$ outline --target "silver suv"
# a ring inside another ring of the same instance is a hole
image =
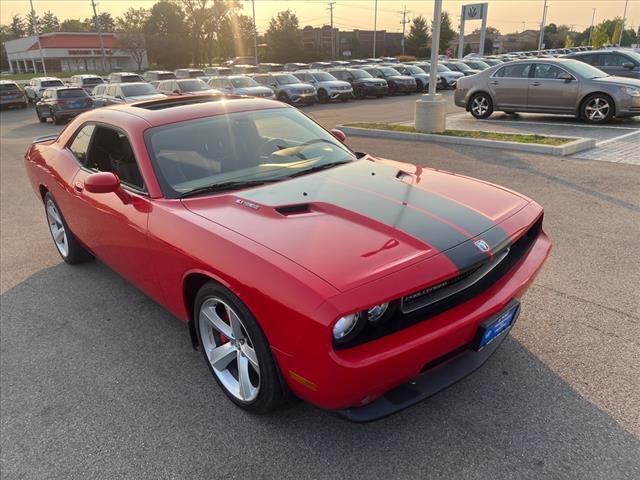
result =
[[[277,99],[283,102],[295,105],[304,104],[311,105],[317,101],[317,95],[314,86],[308,83],[301,82],[298,78],[291,74],[287,73],[270,73],[266,74],[257,74],[253,76],[254,80],[262,85],[269,87],[275,94]]]
[[[25,91],[28,101],[34,103],[40,99],[43,93],[47,88],[56,87],[65,87],[64,83],[59,78],[55,77],[35,77],[30,80],[29,84],[25,87]]]
[[[97,75],[87,74],[79,74],[71,77],[70,81],[70,85],[76,87],[84,89],[89,95],[95,87],[97,85],[105,83],[102,77]]]
[[[339,100],[346,102],[353,97],[353,88],[350,83],[337,79],[328,72],[317,70],[303,70],[294,72],[293,75],[301,81],[312,85],[316,88],[318,101],[321,103],[327,103],[332,100]]]

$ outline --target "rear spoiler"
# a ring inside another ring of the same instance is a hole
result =
[[[32,141],[32,145],[33,144],[41,143],[57,139],[58,135],[59,134],[48,134],[50,135],[39,136],[41,137],[37,137]]]

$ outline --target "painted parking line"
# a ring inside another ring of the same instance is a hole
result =
[[[617,141],[624,138],[635,135],[640,135],[640,129],[634,129],[635,131],[620,135],[612,138],[597,142],[596,147],[602,146],[612,142]]]
[[[482,119],[475,119],[472,117],[467,119],[471,121],[478,122],[496,123],[528,125],[543,125],[557,127],[595,128],[602,129],[614,129],[627,130],[640,131],[640,124],[636,127],[632,127],[609,125],[593,125],[570,123],[541,122],[537,121],[513,120]],[[450,115],[447,117],[454,117],[456,118],[464,116],[468,118],[469,114],[463,112]]]

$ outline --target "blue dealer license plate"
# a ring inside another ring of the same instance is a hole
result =
[[[489,344],[508,330],[512,326],[519,308],[519,304],[515,304],[507,310],[498,315],[496,318],[482,324],[480,330],[479,341],[477,345],[477,350],[480,350]]]

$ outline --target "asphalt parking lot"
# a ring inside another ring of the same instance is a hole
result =
[[[361,138],[348,140],[353,149],[469,175],[501,184],[532,197],[545,207],[545,227],[554,243],[553,254],[523,301],[523,313],[501,348],[478,372],[431,399],[389,418],[369,424],[353,424],[298,401],[267,417],[253,416],[234,408],[214,383],[199,352],[192,351],[186,329],[178,321],[98,261],[73,268],[62,263],[52,244],[42,209],[26,179],[22,157],[31,138],[59,130],[60,126],[38,124],[32,108],[1,113],[0,130],[0,265],[1,269],[0,394],[0,467],[3,479],[76,478],[355,478],[640,479],[640,290],[640,167],[635,165],[511,152],[485,148]],[[307,108],[303,110],[328,128],[351,121],[410,121],[417,95]],[[576,123],[556,116],[548,122]],[[463,113],[449,102],[451,116]],[[638,129],[637,122],[613,125]]]

